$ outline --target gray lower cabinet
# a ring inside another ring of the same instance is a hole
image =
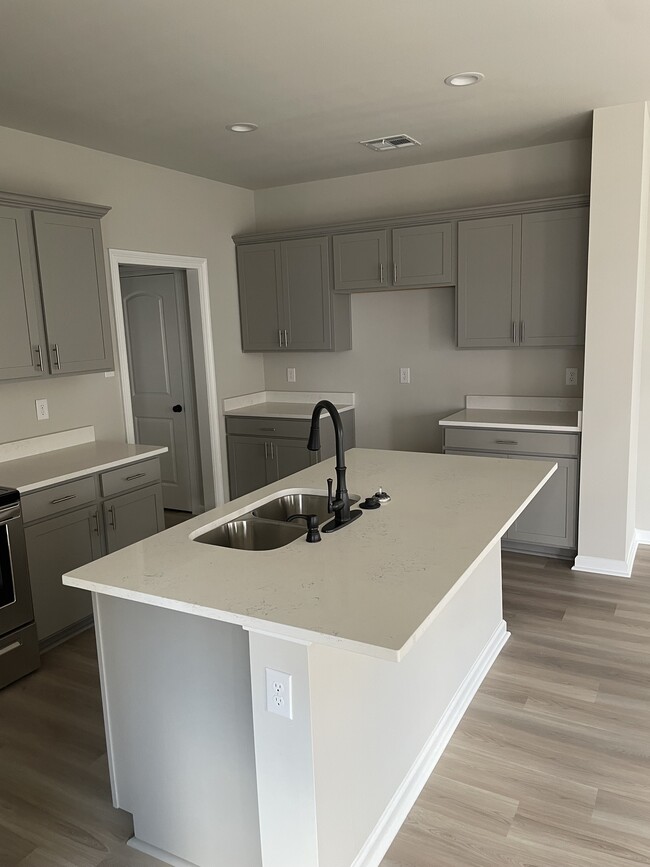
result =
[[[227,416],[226,421],[230,498],[234,499],[297,472],[335,454],[334,429],[329,418],[321,419],[321,449],[317,452],[310,452],[307,447],[310,425],[309,420],[256,418],[248,416]],[[355,420],[353,410],[341,414],[346,448],[355,446]]]
[[[2,293],[1,297],[2,313],[0,320],[0,380],[40,377],[44,375],[42,356],[45,344],[38,292],[37,272],[34,253],[31,222],[31,212],[27,209],[0,206],[0,260]]]
[[[106,530],[107,553],[111,553],[164,530],[164,515],[161,484],[156,484],[109,499],[103,503],[104,523]]]
[[[462,221],[458,225],[458,268],[457,335],[458,347],[575,346],[584,344],[587,274],[588,232],[588,207],[579,207]]]
[[[36,625],[41,649],[51,646],[85,625],[92,613],[91,597],[87,592],[63,585],[61,578],[64,573],[163,530],[164,517],[159,459],[148,459],[99,474],[87,476],[23,495],[22,501],[28,559]]]
[[[0,193],[0,285],[2,289],[2,315],[0,319],[0,381],[106,370],[113,366],[108,300],[99,217],[109,209],[98,206],[53,201]]]
[[[332,290],[330,250],[330,243],[326,236],[238,246],[237,253],[242,339],[243,351],[322,351],[351,349],[350,300],[343,296],[335,296]]]
[[[579,434],[480,429],[455,427],[444,427],[444,453],[450,454],[513,459],[551,461],[557,463],[558,468],[533,500],[511,526],[503,538],[504,547],[516,550],[570,557],[575,556],[577,545]]]
[[[51,373],[55,375],[106,370],[113,366],[113,358],[105,271],[99,219],[36,210],[33,215]]]
[[[90,506],[26,527],[25,533],[35,618],[40,642],[44,642],[78,622],[90,616],[92,612],[91,595],[85,591],[63,586],[61,579],[63,573],[86,564],[103,556],[98,506]]]

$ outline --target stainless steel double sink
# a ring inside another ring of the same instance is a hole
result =
[[[319,526],[331,516],[327,509],[327,495],[292,493],[283,495],[262,505],[243,515],[194,537],[194,541],[217,546],[252,551],[270,550],[282,547],[299,538],[306,535],[307,529],[306,523],[302,518],[289,522],[291,516],[299,514],[317,514]],[[350,497],[351,503],[357,502],[359,497]]]

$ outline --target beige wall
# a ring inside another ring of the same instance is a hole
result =
[[[0,128],[0,189],[43,196],[81,200],[110,205],[112,209],[102,222],[105,247],[208,258],[218,392],[220,398],[263,388],[263,368],[261,356],[241,353],[234,247],[230,235],[254,228],[253,193],[239,188],[10,129]],[[124,430],[118,378],[106,379],[102,373],[34,383],[18,382],[0,384],[0,442],[91,424],[100,438],[123,439]],[[41,396],[49,399],[50,422],[36,423],[33,399]]]
[[[600,109],[594,111],[584,401],[580,498],[579,548],[576,567],[588,570],[628,573],[634,548],[636,516],[637,465],[641,387],[641,368],[648,223],[648,187],[650,168],[650,126],[645,102]]]
[[[466,393],[493,393],[579,396],[582,389],[565,387],[565,367],[582,367],[582,349],[457,350],[455,346],[455,302],[452,288],[360,294],[352,297],[353,351],[333,354],[269,353],[265,355],[266,387],[272,389],[355,391],[358,398],[357,443],[368,447],[425,450],[440,449],[439,418],[462,407]],[[589,142],[579,141],[492,154],[255,192],[257,229],[267,229],[349,219],[385,216],[589,192]],[[411,367],[411,385],[399,385],[399,367]],[[286,367],[297,367],[296,386],[286,383]]]

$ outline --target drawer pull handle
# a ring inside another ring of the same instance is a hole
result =
[[[125,477],[125,481],[130,481],[145,477],[146,476],[146,472],[141,472]]]
[[[21,647],[22,643],[19,641],[14,641],[14,642],[5,647],[0,650],[0,656],[4,655],[8,653]]]
[[[282,338],[282,330],[278,328],[279,344],[279,345],[281,349],[283,345]]]
[[[76,495],[67,495],[62,497],[56,498],[49,502],[53,505],[57,504],[77,498],[76,497]]]
[[[34,351],[37,357],[36,367],[38,371],[43,372],[43,360],[41,346],[37,344],[34,348]]]
[[[109,518],[109,526],[114,530],[116,530],[116,515],[114,506],[110,506],[108,510]]]
[[[498,439],[494,441],[497,444],[502,444],[517,445],[519,441],[511,440]]]
[[[260,430],[270,432],[274,432],[276,429],[273,427],[261,427]]]
[[[57,369],[57,370],[61,370],[60,354],[59,349],[58,343],[54,343],[51,348],[54,363]]]

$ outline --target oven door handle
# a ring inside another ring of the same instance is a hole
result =
[[[19,649],[22,645],[22,641],[14,641],[14,642],[5,647],[0,649],[0,657],[14,650]]]

